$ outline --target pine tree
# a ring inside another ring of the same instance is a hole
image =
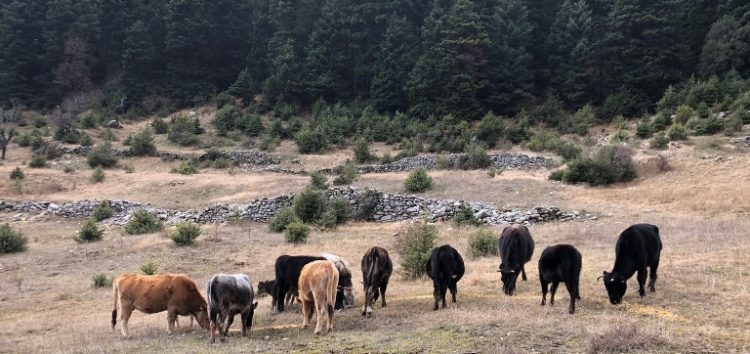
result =
[[[700,58],[700,71],[703,76],[707,77],[711,75],[723,75],[734,69],[744,75],[750,74],[750,14],[743,24],[742,19],[736,17],[732,14],[727,14],[722,17],[712,25],[710,30],[706,36]],[[748,6],[748,11],[750,11],[750,6]]]
[[[522,102],[532,94],[534,73],[532,67],[532,56],[527,48],[531,40],[532,29],[523,0],[501,0],[492,10],[487,19],[487,31],[490,35],[488,74],[488,84],[483,94],[483,100],[488,108],[498,113],[515,113]]]
[[[294,42],[292,38],[288,38],[284,45],[277,49],[271,63],[270,76],[266,81],[264,87],[264,99],[273,104],[280,102],[289,103],[298,101],[299,79],[299,62],[295,53],[294,46]]]
[[[208,66],[205,58],[208,54],[205,47],[210,38],[209,22],[205,15],[206,9],[202,0],[171,0],[168,4],[168,8],[165,21],[167,31],[165,40],[167,57],[167,84],[170,94],[181,103],[185,104],[194,97],[212,93],[216,90],[208,80],[210,73],[214,68]]]
[[[684,60],[687,56],[687,46],[680,42],[678,23],[675,18],[679,14],[676,0],[658,0],[645,3],[638,0],[619,0],[614,3],[609,15],[609,29],[605,39],[607,46],[607,72],[608,86],[611,91],[629,92],[636,95],[636,99],[649,104],[657,100],[669,85],[678,82],[685,77]],[[630,112],[636,115],[640,112]]]
[[[593,60],[593,24],[592,15],[585,0],[565,0],[561,6],[547,41],[549,56],[550,77],[552,85],[558,94],[569,104],[575,108],[580,107],[590,101],[594,91],[592,87],[596,79]]]
[[[418,39],[413,34],[413,29],[409,25],[405,18],[394,17],[389,20],[385,35],[380,45],[380,49],[370,92],[370,98],[378,111],[385,112],[406,111],[408,103],[404,89],[408,76],[416,60],[416,50],[418,46]]]
[[[146,90],[146,86],[151,80],[156,73],[154,69],[157,56],[157,52],[155,47],[148,35],[148,29],[143,21],[139,20],[133,23],[126,31],[123,46],[122,60],[123,72],[123,84],[126,94],[130,100],[135,102],[139,101]]]
[[[45,92],[50,81],[42,79],[50,68],[45,65],[43,43],[38,40],[42,35],[42,21],[38,16],[44,6],[43,1],[31,0],[16,0],[3,3],[0,7],[0,57],[0,105],[6,104],[8,100],[14,98],[23,102],[41,105],[40,93]]]

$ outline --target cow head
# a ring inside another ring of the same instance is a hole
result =
[[[626,279],[620,275],[611,273],[604,271],[602,278],[603,278],[605,287],[608,293],[610,303],[615,305],[620,304],[625,293],[627,288]]]
[[[378,296],[378,288],[374,286],[365,286],[365,301],[363,305],[362,313],[361,314],[365,316],[371,317],[373,312],[372,306],[375,300]]]
[[[258,290],[257,294],[259,297],[262,296],[271,295],[274,293],[275,281],[276,280],[269,280],[267,281],[262,281],[258,283]]]
[[[201,306],[200,310],[195,314],[195,317],[198,323],[201,327],[202,328],[208,330],[210,329],[210,323],[207,308],[204,304],[204,306]]]
[[[499,271],[501,274],[501,280],[503,284],[503,291],[507,296],[512,296],[515,291],[516,287],[516,282],[519,272],[512,268],[501,263]]]
[[[345,287],[343,288],[344,298],[344,302],[346,306],[353,306],[354,304],[354,294],[353,287]]]

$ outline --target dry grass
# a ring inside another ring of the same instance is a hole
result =
[[[281,235],[268,233],[266,225],[205,226],[194,247],[177,247],[161,234],[126,236],[118,227],[106,228],[104,240],[94,244],[77,244],[71,239],[79,223],[51,218],[13,224],[31,237],[29,249],[25,254],[3,256],[0,277],[0,322],[0,346],[12,352],[67,352],[239,351],[304,352],[579,352],[590,350],[665,352],[703,351],[740,352],[750,350],[750,334],[745,328],[747,314],[742,305],[750,301],[749,276],[750,247],[744,241],[750,221],[669,217],[646,220],[660,224],[665,245],[657,292],[639,300],[632,279],[622,307],[608,304],[603,286],[595,280],[602,270],[611,268],[615,237],[626,225],[639,220],[622,218],[593,222],[553,223],[531,227],[537,246],[536,254],[549,245],[562,242],[575,244],[585,257],[580,289],[583,297],[574,316],[566,314],[567,293],[558,292],[559,306],[541,308],[536,262],[527,263],[528,282],[520,283],[517,297],[502,296],[494,258],[467,259],[467,273],[459,285],[458,304],[437,312],[431,311],[431,283],[424,279],[409,282],[395,275],[388,289],[389,308],[376,308],[373,320],[360,317],[357,307],[336,315],[336,331],[328,336],[314,337],[311,330],[301,330],[299,307],[280,315],[270,312],[270,298],[261,298],[251,339],[239,339],[236,327],[227,343],[209,346],[204,332],[182,328],[175,337],[166,336],[165,314],[135,314],[131,322],[132,340],[124,340],[110,331],[111,290],[92,288],[92,276],[101,272],[111,275],[136,270],[144,261],[155,260],[162,272],[186,272],[202,286],[214,272],[246,272],[256,281],[273,277],[273,259],[282,254],[316,254],[332,250],[351,262],[356,283],[360,280],[359,259],[368,247],[377,244],[392,250],[391,255],[398,264],[394,235],[406,225],[357,223],[344,226],[333,232],[313,232],[307,244],[294,246],[284,243]],[[450,243],[466,256],[467,237],[473,228],[455,229],[449,224],[440,224],[439,244]],[[628,340],[607,341],[615,323],[626,323]],[[357,304],[361,304],[362,292],[357,288]],[[216,233],[220,241],[209,241]]]

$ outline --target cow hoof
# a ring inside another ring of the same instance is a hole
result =
[[[314,331],[314,335],[320,335],[320,331],[318,330],[316,331]]]
[[[440,308],[438,306],[434,306],[433,309],[433,311],[436,311]]]

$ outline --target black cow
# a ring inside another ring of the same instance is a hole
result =
[[[281,312],[284,310],[284,300],[288,292],[292,289],[296,289],[298,283],[301,270],[306,264],[318,260],[326,260],[322,257],[308,256],[295,256],[283,255],[278,257],[275,263],[275,287],[272,300],[276,305],[278,311]]]
[[[254,292],[249,277],[243,274],[237,274],[231,275],[219,274],[212,277],[208,284],[207,289],[208,307],[210,323],[210,338],[211,342],[215,342],[215,332],[217,328],[223,342],[228,333],[228,329],[231,325],[236,314],[241,314],[242,324],[242,336],[247,336],[247,331],[251,330],[254,313],[257,303],[254,298]],[[226,320],[226,327],[222,327]]]
[[[363,257],[361,263],[361,268],[363,276],[363,283],[365,300],[362,311],[362,315],[372,316],[374,301],[375,303],[380,295],[382,308],[387,306],[385,296],[388,283],[393,270],[392,262],[386,249],[375,246],[368,250]]]
[[[658,226],[649,224],[635,224],[624,230],[620,235],[616,244],[616,258],[612,272],[603,271],[604,282],[611,304],[620,304],[627,288],[626,282],[637,270],[637,278],[639,285],[639,294],[641,298],[645,296],[644,284],[647,276],[647,267],[651,267],[649,275],[650,280],[648,285],[651,292],[655,292],[655,285],[662,247]]]
[[[554,305],[554,298],[559,282],[564,282],[569,293],[570,298],[569,313],[572,314],[575,312],[575,301],[580,299],[579,290],[579,283],[580,273],[582,266],[582,257],[579,251],[571,245],[564,244],[547,247],[543,252],[539,260],[539,274],[543,297],[541,305],[545,306],[547,292],[549,283],[553,283],[550,290],[550,305]]]
[[[434,292],[434,306],[433,310],[438,310],[438,303],[442,300],[442,307],[446,308],[446,290],[450,289],[452,297],[452,302],[456,304],[457,283],[462,277],[465,271],[464,261],[459,253],[452,247],[448,245],[444,245],[433,249],[430,257],[425,266],[426,274],[433,280]]]
[[[501,280],[503,284],[503,290],[506,295],[512,296],[516,288],[516,281],[519,273],[522,273],[522,278],[525,282],[527,279],[525,272],[524,264],[530,260],[532,256],[534,248],[534,242],[527,227],[522,225],[512,225],[504,229],[499,240],[499,250],[501,261],[498,271],[501,273]]]
[[[352,274],[348,267],[348,264],[340,257],[336,255],[328,253],[321,254],[322,256],[333,264],[339,272],[339,279],[336,293],[336,297],[334,307],[337,310],[341,310],[354,304],[354,294],[353,289]]]
[[[276,308],[276,302],[274,294],[275,294],[276,284],[275,280],[268,280],[266,281],[262,281],[258,283],[258,291],[256,295],[259,297],[266,295],[270,295],[272,298],[271,308],[273,309]],[[298,293],[297,286],[295,283],[292,287],[291,285],[286,295],[285,300],[286,306],[290,306],[298,297]]]

